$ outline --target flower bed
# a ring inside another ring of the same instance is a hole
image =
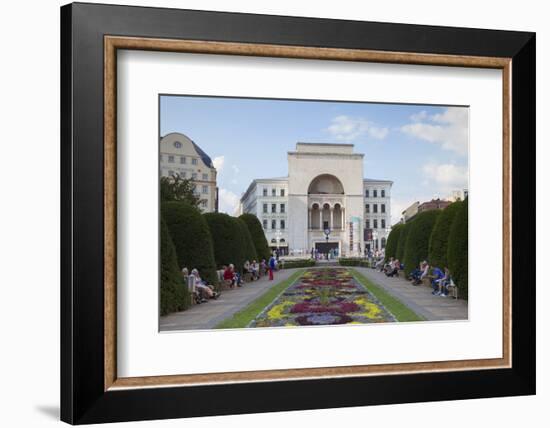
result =
[[[307,270],[300,278],[268,306],[256,319],[251,322],[250,327],[269,327],[317,325],[358,324],[388,322],[392,322],[396,320],[374,296],[355,280],[348,269],[342,268],[321,268]]]

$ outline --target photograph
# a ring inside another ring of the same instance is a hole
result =
[[[166,332],[212,329],[275,328],[415,322],[468,321],[468,195],[469,173],[469,106],[457,105],[436,105],[315,100],[159,94],[159,283],[149,285],[159,287],[159,331]]]

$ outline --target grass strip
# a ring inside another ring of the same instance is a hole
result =
[[[214,327],[217,329],[236,328],[244,328],[254,319],[260,314],[263,309],[267,306],[280,294],[287,288],[295,282],[297,278],[303,274],[304,270],[300,270],[293,273],[290,277],[271,288],[255,300],[250,303],[243,309],[236,313],[232,316],[224,320]]]
[[[382,288],[371,281],[355,269],[351,269],[352,275],[388,309],[396,318],[400,322],[422,321],[426,319],[417,314],[407,306]]]

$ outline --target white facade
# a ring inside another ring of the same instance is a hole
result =
[[[214,167],[211,159],[200,147],[189,138],[183,134],[179,133],[170,133],[161,138],[160,143],[160,177],[168,177],[178,174],[183,178],[188,179],[192,179],[195,185],[195,192],[201,199],[201,208],[203,212],[212,212],[217,211],[217,173]]]
[[[241,198],[240,211],[255,214],[263,225],[268,243],[272,246],[294,255],[308,255],[314,247],[323,253],[336,248],[341,256],[359,256],[365,253],[366,248],[381,248],[385,242],[391,226],[391,212],[390,201],[392,181],[363,179],[363,154],[353,153],[353,144],[329,144],[297,143],[296,150],[288,153],[288,177],[269,179],[255,179]],[[375,237],[377,241],[365,241],[364,237]],[[364,233],[368,225],[371,230],[370,235]]]

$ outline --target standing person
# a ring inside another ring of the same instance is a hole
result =
[[[274,257],[272,255],[271,258],[269,260],[269,279],[270,281],[274,279],[274,272],[276,264],[276,261]]]

